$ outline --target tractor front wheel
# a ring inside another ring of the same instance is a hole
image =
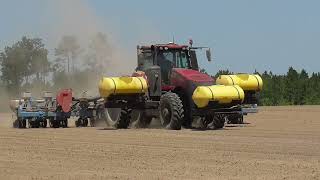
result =
[[[179,96],[175,93],[171,92],[168,92],[161,96],[160,105],[160,119],[162,126],[168,129],[175,130],[180,130],[182,125],[182,122],[184,118],[184,114],[183,105],[181,100]]]

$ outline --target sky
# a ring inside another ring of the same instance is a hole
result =
[[[193,1],[163,0],[159,1],[147,0],[126,1],[122,0],[113,1],[105,0],[30,0],[26,1],[16,0],[0,0],[0,51],[25,35],[31,37],[39,37],[43,39],[51,54],[62,35],[68,35],[72,34],[78,36],[83,44],[86,44],[86,37],[97,31],[107,33],[121,58],[115,59],[119,64],[133,70],[136,59],[136,45],[140,44],[161,43],[171,42],[174,37],[176,43],[187,44],[188,39],[192,38],[195,46],[207,46],[211,47],[214,59],[211,63],[206,61],[204,51],[198,54],[201,67],[213,74],[220,69],[228,69],[236,73],[245,72],[251,73],[256,70],[260,72],[265,70],[280,74],[286,73],[290,65],[299,70],[305,69],[309,72],[320,72],[320,10],[320,1],[312,0],[270,0],[266,1],[256,0],[201,0]]]

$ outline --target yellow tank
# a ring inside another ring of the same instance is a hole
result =
[[[199,109],[200,108],[206,107],[210,101],[216,101],[220,104],[227,104],[232,102],[238,100],[242,102],[244,99],[244,92],[242,88],[237,85],[226,86],[222,85],[213,85],[211,86],[201,86],[197,87],[193,94],[192,99]]]
[[[105,98],[111,96],[109,95],[126,94],[142,94],[146,93],[148,89],[147,82],[143,77],[105,77],[100,80],[99,85],[99,90],[101,97]]]
[[[261,77],[259,75],[253,74],[239,74],[235,75],[220,75],[216,80],[216,84],[223,85],[239,85],[243,90],[248,91],[261,91],[263,86],[263,82]]]

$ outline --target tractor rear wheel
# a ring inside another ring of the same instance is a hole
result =
[[[132,110],[127,108],[120,109],[116,109],[112,108],[113,109],[107,109],[106,112],[106,118],[107,124],[113,126],[118,129],[126,129],[129,127],[131,119],[131,114]]]
[[[160,119],[162,126],[168,129],[175,130],[180,130],[182,125],[182,122],[184,118],[184,114],[183,105],[181,100],[179,96],[175,93],[171,92],[168,92],[161,96],[160,105]]]

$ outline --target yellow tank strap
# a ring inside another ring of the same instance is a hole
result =
[[[208,86],[206,86],[210,91],[212,95],[212,100],[214,100],[214,96],[212,91],[210,87]]]
[[[109,78],[113,81],[115,87],[114,90],[113,94],[114,93],[115,95],[117,87],[115,82],[113,78]]]
[[[258,79],[255,74],[254,76],[258,83],[258,89],[260,92],[260,84]]]
[[[237,90],[238,96],[238,98],[241,99],[239,91],[237,87],[236,86],[232,86]]]
[[[235,85],[233,78],[229,75],[227,75],[232,81],[233,85]]]
[[[142,86],[141,92],[145,91],[144,90],[143,82],[142,82],[140,78],[136,78],[139,79],[139,80],[141,84],[141,88]]]

